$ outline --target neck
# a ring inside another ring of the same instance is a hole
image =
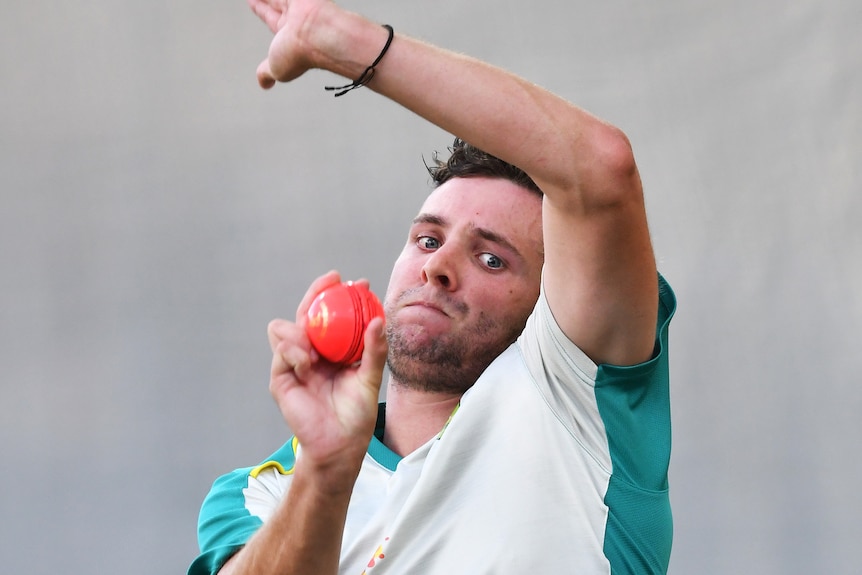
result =
[[[398,455],[405,456],[423,445],[442,430],[461,398],[461,394],[421,391],[402,385],[391,377],[387,386],[386,407],[386,416],[383,443]]]

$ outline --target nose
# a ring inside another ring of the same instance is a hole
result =
[[[423,282],[430,283],[448,291],[455,291],[458,286],[456,267],[451,250],[447,248],[447,243],[444,246],[429,254],[422,267],[421,272]]]

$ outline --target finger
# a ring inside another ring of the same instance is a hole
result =
[[[275,319],[270,321],[267,327],[267,335],[271,350],[273,353],[281,342],[292,335],[292,328],[295,324],[286,320],[280,319]]]
[[[271,366],[271,388],[275,379],[285,374],[292,373],[294,368],[292,364],[285,358],[283,354],[274,351]]]
[[[303,374],[307,375],[313,360],[311,354],[300,346],[293,344],[288,341],[283,341],[274,349],[271,375],[274,378],[291,373],[299,379],[304,380]]]
[[[319,360],[320,356],[312,346],[304,329],[292,322],[281,319],[273,319],[266,328],[266,334],[269,341],[269,347],[273,354],[272,374],[290,371],[296,371],[297,367],[302,367],[302,373],[307,374],[306,370]],[[288,348],[295,348],[300,351],[287,353]],[[275,356],[281,356],[281,362],[276,361],[280,358]]]
[[[295,323],[280,318],[270,321],[267,327],[267,335],[271,350],[275,354],[283,353],[288,347],[297,347],[304,355],[293,357],[292,361],[285,360],[290,369],[295,369],[298,364],[307,357],[307,361],[302,364],[310,366],[319,360],[319,355],[312,346],[304,329]],[[275,364],[272,371],[275,373]]]
[[[368,324],[364,337],[364,347],[361,362],[357,369],[357,374],[360,380],[373,387],[378,391],[382,380],[388,349],[385,331],[385,321],[381,318],[375,318]]]
[[[370,282],[368,279],[364,278],[359,278],[361,279],[353,280],[349,281],[348,283],[355,285],[361,286],[367,289],[370,289]]]
[[[281,397],[292,389],[302,384],[295,372],[292,361],[280,353],[275,352],[273,355],[269,388],[270,393],[278,404],[280,396]]]
[[[306,292],[297,309],[296,321],[300,326],[305,326],[307,319],[307,313],[315,297],[322,291],[329,286],[337,284],[341,282],[340,274],[336,271],[332,270],[314,280]]]
[[[275,33],[278,29],[278,25],[283,11],[262,0],[247,0],[248,3],[253,12]]]

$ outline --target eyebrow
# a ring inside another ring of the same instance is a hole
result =
[[[500,234],[489,229],[471,225],[471,229],[476,235],[485,240],[499,245],[514,253],[518,257],[523,259],[523,256],[513,243]],[[427,213],[421,213],[413,219],[413,224],[426,224],[437,225],[443,227],[447,227],[449,222],[445,218],[438,215]]]

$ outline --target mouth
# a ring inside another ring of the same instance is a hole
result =
[[[453,320],[468,316],[469,310],[467,304],[449,294],[422,288],[409,288],[400,293],[394,301],[393,311],[399,309],[405,310],[411,308],[415,312],[428,311]]]
[[[426,309],[439,313],[447,317],[451,317],[444,307],[439,304],[432,302],[421,300],[408,302],[402,306],[405,308],[416,307]]]

